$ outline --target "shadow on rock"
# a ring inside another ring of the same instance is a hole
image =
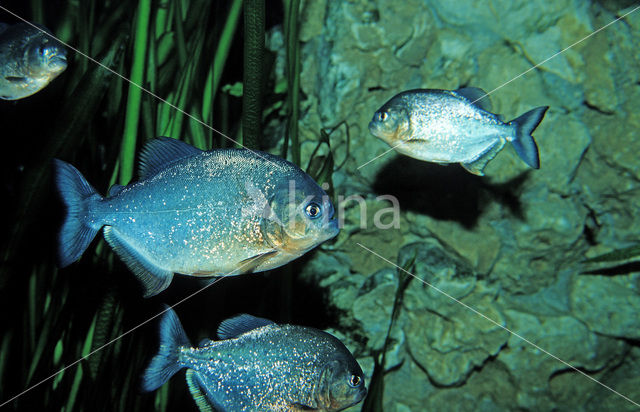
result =
[[[525,172],[505,183],[499,184],[490,184],[487,177],[482,177],[471,174],[458,165],[441,165],[422,161],[404,156],[398,156],[383,167],[377,176],[373,187],[376,193],[393,195],[398,199],[401,208],[430,216],[435,219],[457,221],[468,229],[473,228],[486,207],[492,202],[498,202],[509,209],[510,213],[519,219],[523,218],[522,206],[518,195],[530,171]]]

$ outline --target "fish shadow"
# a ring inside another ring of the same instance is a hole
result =
[[[401,208],[429,216],[438,220],[456,221],[468,230],[475,227],[480,216],[492,202],[498,202],[507,208],[512,215],[521,220],[524,216],[519,195],[530,171],[526,171],[505,183],[493,184],[488,182],[488,178],[471,174],[458,165],[441,165],[422,161],[405,156],[399,155],[384,166],[376,176],[373,187],[375,193],[393,195],[398,199]]]
[[[186,301],[181,307],[181,312],[191,314],[190,318],[199,319],[205,312],[210,323],[208,328],[211,332],[210,337],[215,338],[215,326],[224,320],[241,313],[247,313],[254,316],[263,317],[281,324],[287,323],[314,327],[324,329],[337,323],[335,312],[328,309],[326,291],[308,279],[298,276],[302,266],[309,258],[310,253],[300,259],[285,266],[271,271],[218,278],[196,278],[177,274],[168,289],[152,299],[167,302],[179,302],[186,296],[200,294],[199,298]],[[193,324],[193,328],[202,328],[202,325]],[[189,324],[190,320],[184,320],[183,323]],[[323,312],[317,309],[324,308]]]

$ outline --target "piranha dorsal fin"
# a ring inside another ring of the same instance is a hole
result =
[[[145,298],[153,296],[159,293],[168,287],[173,277],[173,272],[159,267],[150,261],[141,254],[132,246],[111,226],[104,227],[104,236],[106,240],[116,253],[141,282],[144,290],[143,295]]]
[[[467,87],[465,88],[461,88],[455,91],[455,93],[467,99],[474,105],[485,111],[491,111],[492,107],[491,102],[487,93],[483,90],[479,88],[473,87]]]
[[[275,323],[267,319],[257,317],[247,314],[241,314],[223,321],[219,326],[217,332],[218,337],[223,340],[236,338],[243,334],[256,329],[262,327],[274,324]]]
[[[165,169],[170,165],[178,160],[198,154],[203,151],[179,140],[167,137],[160,137],[152,140],[145,144],[140,155],[139,170],[139,176],[140,180],[144,180],[153,176]]]

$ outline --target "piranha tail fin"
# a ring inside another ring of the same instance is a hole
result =
[[[101,226],[90,226],[85,219],[87,205],[90,200],[96,200],[102,198],[75,167],[61,160],[54,159],[55,181],[61,198],[67,209],[67,213],[59,235],[58,255],[60,267],[65,267],[79,259],[99,231]]]
[[[187,346],[191,346],[175,312],[169,307],[165,305],[165,312],[160,322],[160,347],[158,352],[152,359],[142,378],[142,391],[153,391],[161,386],[183,367],[179,361],[179,353],[180,347]]]
[[[516,152],[522,160],[534,169],[539,169],[540,165],[539,160],[538,148],[532,134],[535,129],[539,124],[547,111],[548,106],[544,106],[533,109],[508,123],[515,125],[516,131],[516,136],[511,142]]]

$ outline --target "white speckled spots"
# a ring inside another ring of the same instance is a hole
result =
[[[236,149],[224,149],[201,153],[179,160],[145,180],[131,184],[113,196],[97,202],[91,216],[96,225],[107,224],[114,227],[130,246],[156,266],[177,273],[204,275],[238,274],[248,270],[261,271],[277,267],[288,262],[335,234],[335,226],[326,231],[321,225],[309,232],[295,242],[283,240],[280,227],[276,225],[262,225],[264,218],[263,207],[256,207],[256,199],[262,200],[258,206],[268,205],[276,210],[287,210],[279,203],[289,201],[289,196],[277,194],[288,188],[290,180],[295,180],[296,198],[314,197],[321,198],[327,195],[310,178],[294,165],[274,156],[262,153],[266,160],[250,152]],[[255,256],[267,255],[255,264],[242,267]],[[277,244],[288,249],[273,253],[274,239],[278,240]],[[264,232],[265,227],[278,233]]]

